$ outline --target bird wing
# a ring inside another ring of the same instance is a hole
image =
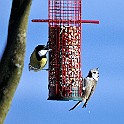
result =
[[[87,103],[93,93],[95,86],[93,85],[91,89],[90,93],[83,106],[83,109],[85,107],[86,108]]]
[[[82,96],[84,100],[86,98],[88,94],[87,90],[88,84],[89,86],[87,78],[84,78],[82,84]]]
[[[38,69],[40,68],[40,63],[36,58],[35,52],[37,51],[34,50],[30,57],[30,61],[29,66],[30,66],[35,69],[35,68]]]

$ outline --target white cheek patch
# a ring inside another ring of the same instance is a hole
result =
[[[97,74],[92,77],[97,81],[98,81],[99,75]]]
[[[38,52],[39,56],[44,56],[47,52],[49,50],[42,50]]]

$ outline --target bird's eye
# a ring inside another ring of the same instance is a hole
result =
[[[95,74],[96,74],[96,72],[92,72]]]

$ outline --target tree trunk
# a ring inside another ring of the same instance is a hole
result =
[[[19,83],[23,68],[24,64],[24,60],[26,45],[26,34],[28,18],[32,0],[13,0],[12,5],[11,13],[9,23],[8,29],[8,33],[7,44],[1,60],[0,63],[0,124],[3,124],[4,121],[11,104],[15,91]]]

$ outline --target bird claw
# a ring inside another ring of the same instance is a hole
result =
[[[85,102],[82,108],[86,108],[87,104]]]
[[[49,71],[51,69],[47,68],[49,69],[41,69],[44,70]]]

